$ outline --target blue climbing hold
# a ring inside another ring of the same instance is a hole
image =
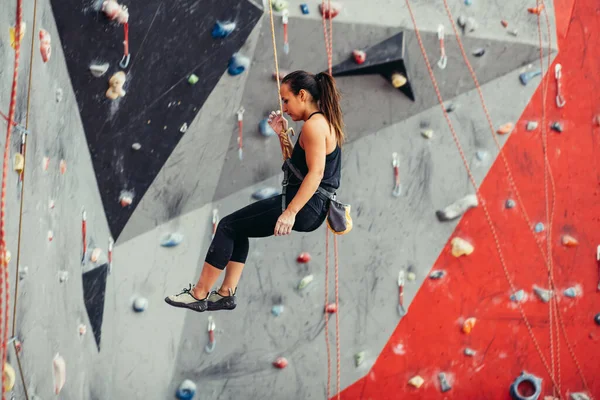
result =
[[[523,85],[527,85],[533,78],[539,75],[541,75],[541,70],[537,69],[536,70],[525,72],[520,74],[519,78],[521,82]]]
[[[217,21],[214,26],[212,32],[212,37],[216,39],[219,38],[224,38],[228,36],[235,30],[236,24],[235,22],[225,22]]]
[[[487,158],[488,153],[484,150],[479,150],[476,152],[476,156],[479,161],[485,161]]]
[[[192,400],[194,397],[196,393],[197,388],[195,383],[190,380],[186,379],[180,385],[176,393],[176,395],[177,399],[182,400]]]
[[[310,14],[309,13],[308,5],[305,3],[304,3],[300,5],[301,10],[304,15]]]
[[[284,310],[284,306],[282,305],[274,305],[271,310],[272,314],[275,316],[279,316]]]
[[[472,4],[472,0],[464,0],[464,4],[468,6],[470,6]]]
[[[539,233],[543,231],[544,229],[544,224],[540,222],[536,224],[534,228],[535,230],[535,232]]]
[[[268,123],[268,119],[266,118],[262,120],[261,120],[259,124],[259,130],[262,135],[267,137],[274,136],[277,134],[275,132]]]
[[[182,242],[184,237],[183,234],[179,233],[170,233],[163,238],[160,243],[162,247],[174,247],[178,245]]]
[[[260,189],[255,192],[252,194],[252,198],[256,200],[261,200],[269,198],[276,196],[280,194],[280,191],[272,187],[267,187]]]
[[[228,73],[233,76],[239,75],[245,71],[249,67],[250,63],[249,58],[242,55],[236,52],[231,58],[228,65]]]

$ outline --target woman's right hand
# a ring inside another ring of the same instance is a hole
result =
[[[269,126],[273,129],[275,133],[279,135],[287,133],[288,127],[288,122],[280,113],[280,111],[272,111],[269,116],[268,121]]]

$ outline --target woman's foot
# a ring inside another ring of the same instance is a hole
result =
[[[207,293],[205,298],[199,298],[195,293],[190,283],[189,288],[185,289],[185,287],[180,293],[175,295],[171,295],[165,298],[165,302],[175,307],[186,308],[199,312],[203,312],[208,310],[208,300],[210,293]]]
[[[209,295],[207,300],[208,306],[208,311],[227,310],[232,310],[236,308],[236,299],[235,295],[237,291],[237,287],[234,291],[230,288],[225,291],[221,289],[218,291],[212,291]],[[221,292],[225,292],[222,295]]]

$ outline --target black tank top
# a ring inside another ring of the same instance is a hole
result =
[[[341,149],[338,144],[334,150],[334,151],[326,155],[324,174],[320,184],[320,186],[331,191],[334,191],[340,187],[341,175]],[[306,155],[304,150],[300,145],[300,141],[301,131],[293,149],[291,160],[292,164],[305,176],[308,172],[308,168],[306,160]],[[302,182],[292,174],[289,179],[291,185],[298,185]],[[323,114],[320,110],[311,114],[307,120],[317,113]]]

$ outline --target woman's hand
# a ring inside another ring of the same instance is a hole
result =
[[[275,227],[274,234],[276,236],[281,236],[290,234],[295,221],[296,214],[292,210],[286,209],[279,217]]]
[[[273,130],[274,130],[277,135],[280,135],[287,132],[288,128],[288,122],[280,113],[280,111],[272,111],[269,116],[268,123]]]

